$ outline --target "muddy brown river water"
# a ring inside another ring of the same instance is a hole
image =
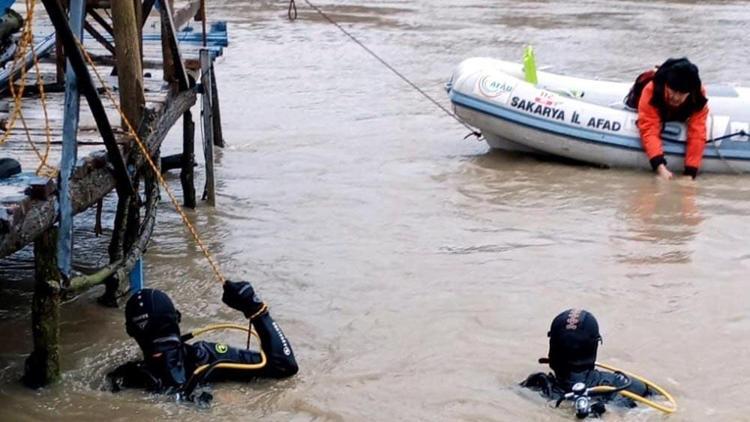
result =
[[[546,354],[548,324],[560,310],[582,306],[597,315],[604,339],[599,359],[650,377],[674,393],[681,409],[669,418],[643,407],[627,412],[610,409],[604,420],[750,421],[750,306],[748,301],[750,178],[706,175],[695,182],[660,182],[647,172],[593,168],[489,151],[485,143],[462,139],[466,132],[299,0],[299,20],[288,22],[285,1],[214,0],[210,2],[209,17],[228,20],[231,43],[217,66],[227,148],[217,153],[218,207],[202,206],[191,216],[227,276],[252,280],[293,344],[302,371],[296,377],[282,381],[215,385],[215,403],[209,410],[200,410],[134,391],[112,394],[105,390],[104,373],[137,353],[137,346],[125,334],[122,310],[99,308],[93,291],[64,306],[62,316],[63,383],[35,392],[19,386],[25,356],[31,349],[29,310],[31,280],[28,253],[3,261],[0,316],[0,421],[158,420],[387,421],[396,420],[553,421],[574,419],[571,409],[556,409],[516,385],[529,373],[544,369],[536,359]],[[525,44],[534,44],[538,64],[559,73],[630,82],[641,69],[684,54],[699,65],[704,81],[750,86],[747,24],[750,13],[746,2],[554,0],[550,1],[409,0],[374,2],[319,0],[318,5],[373,50],[447,107],[443,85],[462,58],[483,55],[519,61]],[[220,286],[166,201],[146,261],[147,285],[169,291],[184,317],[184,328],[240,318],[220,303]],[[91,240],[91,215],[79,219],[79,233],[88,240],[77,256],[101,261],[106,240]],[[172,133],[167,149],[176,150],[181,134]]]

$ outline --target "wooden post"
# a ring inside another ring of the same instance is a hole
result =
[[[202,48],[200,52],[201,72],[202,98],[204,138],[203,143],[206,166],[206,182],[202,199],[207,200],[210,206],[216,206],[215,195],[214,166],[213,149],[213,138],[214,132],[213,127],[212,106],[211,61],[209,49]]]
[[[60,275],[57,269],[56,255],[57,229],[52,227],[37,238],[34,243],[35,267],[35,287],[32,305],[32,330],[34,349],[26,361],[24,375],[22,380],[26,386],[33,388],[38,388],[56,381],[60,379],[59,348],[59,318],[60,296]]]
[[[142,28],[145,24],[151,12],[155,2],[155,0],[144,0],[143,4],[142,5],[142,17],[141,26]]]
[[[78,129],[80,96],[75,71],[69,62],[66,69],[65,86],[65,103],[63,129],[63,141],[60,169],[59,207],[60,229],[57,260],[63,279],[67,282],[70,278],[71,274],[73,239],[73,214],[70,187],[70,179],[77,160],[77,135]],[[70,25],[72,33],[80,40],[83,36],[83,23],[85,15],[85,0],[72,0],[70,4]]]
[[[194,209],[196,205],[193,168],[194,170],[194,141],[195,125],[193,121],[191,112],[188,109],[183,116],[183,144],[182,163],[180,177],[183,193],[185,207]]]
[[[140,22],[137,18],[133,1],[115,1],[111,3],[114,36],[120,99],[120,105],[126,117],[134,127],[138,125],[145,102],[143,84],[143,75],[141,63],[139,32]]]
[[[205,0],[200,0],[200,9],[199,14],[202,26],[202,46],[205,47],[207,46],[207,22],[206,24],[207,17],[206,4]]]
[[[225,148],[225,144],[222,131],[220,108],[216,78],[216,74],[214,70],[213,62],[211,65],[211,81],[212,103],[213,129],[214,130],[213,139],[214,145],[221,148]]]
[[[142,5],[141,0],[132,0],[134,8],[135,14],[135,24],[137,33],[138,41],[139,53],[140,65],[143,69],[143,39],[142,22],[144,22],[143,13],[143,9]]]
[[[55,34],[55,47],[56,69],[56,81],[58,85],[63,85],[65,81],[65,60],[63,48],[59,35]],[[65,10],[66,6],[64,3],[64,0],[58,0],[61,7]]]

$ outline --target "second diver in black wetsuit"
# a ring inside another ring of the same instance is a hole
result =
[[[246,380],[257,377],[280,378],[292,376],[299,371],[290,343],[269,313],[267,305],[259,299],[250,283],[226,281],[223,287],[224,291],[222,299],[227,305],[244,313],[258,334],[262,351],[237,349],[224,344],[201,341],[187,343],[191,335],[181,335],[179,324],[181,316],[166,293],[155,289],[143,289],[134,293],[127,303],[125,311],[127,333],[136,340],[143,353],[143,360],[123,364],[107,375],[113,391],[118,391],[122,388],[143,388],[152,392],[174,394],[180,399],[207,403],[211,397],[206,393],[200,395],[194,394],[196,387],[208,381],[225,380]]]
[[[554,373],[533,373],[521,385],[539,392],[546,398],[560,402],[565,399],[574,397],[576,388],[586,389],[599,386],[607,386],[625,389],[644,398],[652,393],[646,384],[617,372],[598,371],[595,366],[598,346],[602,342],[597,321],[591,313],[580,309],[570,309],[561,313],[554,319],[548,332],[549,342],[548,357],[540,359],[540,363],[548,363]],[[591,396],[589,413],[597,416],[605,411],[604,404],[608,402],[627,407],[632,407],[636,405],[634,401],[615,392]]]

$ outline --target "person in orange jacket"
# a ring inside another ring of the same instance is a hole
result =
[[[685,122],[687,127],[687,142],[684,163],[684,175],[695,178],[700,167],[706,142],[706,122],[709,111],[705,92],[700,79],[698,68],[686,58],[673,59],[669,58],[653,74],[653,79],[644,86],[637,102],[638,123],[643,147],[653,169],[658,175],[666,179],[672,179],[673,173],[667,168],[667,162],[664,156],[661,135],[664,122],[671,121]]]

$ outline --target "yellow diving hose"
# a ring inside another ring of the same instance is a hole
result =
[[[182,338],[188,340],[210,331],[226,329],[232,329],[247,332],[249,336],[255,336],[260,341],[258,334],[253,330],[248,327],[237,324],[227,323],[223,323],[219,324],[212,324],[192,331]],[[254,364],[228,363],[220,363],[213,366],[215,368],[244,369],[242,370],[261,369],[266,365],[267,361],[266,356],[261,347],[259,351],[261,358],[261,362]],[[192,376],[196,376],[212,365],[206,364],[195,369]]]
[[[674,413],[677,409],[677,404],[673,397],[664,389],[658,385],[636,374],[613,367],[604,363],[596,362],[596,366],[614,372],[620,372],[643,383],[663,396],[670,402],[671,407],[668,407],[626,390],[620,390],[618,393],[635,401],[637,401],[665,413]],[[608,386],[598,386],[590,389],[591,392],[606,392],[616,390],[616,387]]]

